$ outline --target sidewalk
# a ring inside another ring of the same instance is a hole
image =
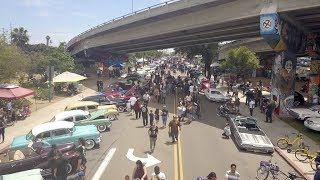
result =
[[[273,115],[273,122],[271,123],[266,123],[265,120],[265,114],[261,113],[259,107],[258,107],[254,109],[253,113],[253,117],[254,117],[258,120],[258,124],[263,130],[267,135],[271,141],[275,146],[276,148],[277,140],[282,137],[283,137],[287,134],[290,138],[294,138],[294,135],[291,134],[298,131],[296,130],[292,127],[278,118],[277,116]],[[315,173],[310,166],[309,161],[307,161],[304,163],[299,161],[295,158],[294,151],[288,154],[286,150],[280,150],[280,153],[278,152],[282,157],[282,155],[286,156],[284,158],[289,160],[289,164],[295,168],[294,166],[298,167],[302,173],[303,173],[311,179],[313,179],[314,173]],[[241,114],[246,116],[250,116],[250,114],[249,109],[247,105],[245,105],[245,97],[243,97],[243,94],[239,92],[239,96],[241,104],[240,107],[240,112]],[[308,144],[313,153],[317,150],[319,146],[312,140],[306,136],[305,135],[303,140],[307,146]],[[227,89],[227,87],[221,87],[221,86],[217,88],[226,93]],[[292,119],[293,121],[296,119]]]
[[[70,103],[74,101],[77,101],[83,97],[95,94],[95,91],[91,89],[87,88],[85,88],[82,93],[72,97],[67,97],[64,99],[57,102],[51,104],[37,111],[33,112],[32,112],[31,116],[22,121],[18,121],[14,126],[8,127],[5,130],[5,139],[4,143],[0,144],[0,152],[4,149],[5,149],[11,144],[14,137],[20,135],[26,134],[34,127],[42,123],[47,122],[56,114],[65,110],[63,109]]]

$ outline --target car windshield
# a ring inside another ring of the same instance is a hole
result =
[[[26,140],[29,140],[34,139],[35,136],[33,135],[32,130],[26,135]]]
[[[219,95],[222,94],[218,91],[211,91],[211,94],[215,94]]]

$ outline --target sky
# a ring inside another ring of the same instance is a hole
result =
[[[132,1],[133,1],[133,10],[139,10],[166,1],[166,0],[85,0],[87,1],[81,0],[1,0],[0,13],[1,11],[0,22],[0,28],[1,32],[10,32],[10,27],[14,28],[17,27],[23,27],[28,30],[28,34],[30,38],[29,44],[43,43],[47,43],[45,38],[48,34],[51,37],[52,43],[51,45],[56,46],[61,42],[67,42],[77,35],[93,27],[105,22],[132,12]]]

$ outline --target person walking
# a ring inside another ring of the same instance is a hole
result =
[[[164,86],[161,90],[161,102],[163,105],[166,104],[166,89]]]
[[[231,164],[231,169],[226,172],[225,179],[228,180],[240,180],[240,172],[239,174],[236,170],[236,166],[235,164]]]
[[[152,173],[152,179],[150,180],[165,180],[166,178],[165,174],[162,172],[160,170],[159,166],[155,166],[154,169],[154,173]]]
[[[265,122],[269,123],[268,122],[272,123],[272,115],[275,108],[276,107],[275,102],[276,101],[271,100],[269,104],[267,105],[266,110],[267,108],[266,113],[266,120]]]
[[[159,125],[160,113],[159,109],[157,108],[155,111],[155,116],[156,124]]]
[[[144,104],[141,109],[143,122],[143,126],[147,126],[148,124],[148,109],[146,105],[147,104]]]
[[[163,107],[161,117],[162,115],[163,128],[167,128],[166,127],[167,120],[169,116],[168,109],[167,111],[165,104]]]
[[[136,119],[138,119],[138,116],[140,119],[141,110],[140,106],[140,102],[138,99],[135,103],[133,108],[135,112]]]
[[[168,126],[169,126],[169,132],[168,130],[169,135],[172,139],[172,143],[176,142],[178,139],[179,129],[181,132],[181,125],[179,121],[177,120],[177,116],[176,118],[174,115],[173,120],[171,120]]]
[[[150,140],[150,150],[153,154],[156,144],[157,137],[158,131],[158,127],[153,124],[152,123],[148,131],[149,136]]]
[[[139,179],[140,180],[148,180],[146,167],[143,164],[140,160],[137,160],[136,163],[136,167],[134,168],[132,176],[133,180]]]
[[[137,98],[135,96],[131,96],[129,100],[127,101],[129,102],[131,107],[130,110],[130,114],[132,114],[131,110],[135,111],[134,110],[134,106],[137,101]]]
[[[55,168],[54,172],[55,176],[55,180],[67,180],[67,167],[68,161],[65,159],[60,151],[58,151],[57,154],[56,158],[54,164],[55,162]]]
[[[255,103],[254,99],[250,99],[249,104],[250,117],[251,116],[253,116],[253,110],[255,107]]]
[[[2,143],[3,143],[5,139],[5,130],[6,126],[3,119],[1,119],[0,122],[0,134],[2,138],[1,144]]]
[[[236,96],[235,101],[234,103],[236,112],[239,113],[240,109],[240,99],[241,98],[237,97]]]
[[[154,93],[153,91],[155,101],[159,103],[160,103],[160,91],[158,85],[156,85],[154,89]]]
[[[143,94],[143,100],[145,105],[148,106],[148,104],[150,100],[150,94],[149,96],[148,92],[145,92],[144,96]]]
[[[152,110],[150,110],[149,117],[150,125],[153,125],[154,123],[154,114]]]
[[[97,80],[97,84],[96,82],[97,87],[97,91],[100,92],[101,92],[100,85],[100,80]]]

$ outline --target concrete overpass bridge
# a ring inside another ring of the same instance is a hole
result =
[[[242,39],[256,37],[260,37],[259,17],[262,10],[275,3],[274,0],[183,0],[178,1],[174,0],[166,3],[160,4],[113,20],[97,26],[77,36],[68,42],[67,47],[72,54],[81,57],[88,53],[91,57],[99,59],[103,54],[110,53],[116,53],[120,54],[155,49],[160,49],[208,43]],[[282,18],[290,22],[303,31],[308,32],[320,32],[320,0],[278,0],[277,11]]]

